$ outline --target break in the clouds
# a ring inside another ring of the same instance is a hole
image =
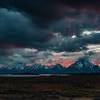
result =
[[[40,50],[44,50],[44,51],[48,49],[50,50],[61,51],[67,51],[72,52],[79,51],[85,49],[86,51],[88,43],[89,44],[99,44],[100,42],[100,33],[96,33],[95,30],[100,30],[100,20],[99,7],[98,5],[100,2],[96,3],[87,1],[81,2],[80,1],[75,2],[64,0],[39,0],[35,1],[29,0],[19,1],[21,0],[14,0],[16,1],[10,0],[9,2],[5,0],[1,0],[0,3],[1,6],[0,11],[0,47],[9,48],[9,47],[16,48],[14,47],[20,48],[18,47],[27,48],[34,48]],[[83,34],[85,30],[91,31],[92,29],[92,33],[88,35],[81,35]],[[78,6],[82,4],[82,7]]]

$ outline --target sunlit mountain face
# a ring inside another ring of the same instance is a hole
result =
[[[69,68],[71,65],[78,64],[74,62],[76,62],[81,58],[87,59],[90,63],[88,64],[92,66],[95,65],[99,67],[100,65],[100,1],[98,0],[22,0],[8,0],[0,0],[0,68],[4,67],[9,66],[20,64],[29,68],[36,64],[46,67],[53,68],[51,67],[59,64],[64,68]]]

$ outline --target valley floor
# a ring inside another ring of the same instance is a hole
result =
[[[24,76],[25,77],[21,76],[0,76],[0,100],[100,100],[99,95],[100,97],[100,75],[69,75],[65,76],[37,76],[39,77],[32,76],[28,77]],[[97,99],[94,99],[95,98]]]

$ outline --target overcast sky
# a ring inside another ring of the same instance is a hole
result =
[[[83,52],[93,51],[94,53],[93,57],[96,59],[98,58],[99,59],[100,55],[96,58],[95,55],[100,53],[100,5],[100,1],[98,0],[45,0],[0,0],[0,56],[1,62],[5,62],[4,61],[8,63],[20,61],[21,62],[25,62],[29,63],[33,62],[50,63],[48,62],[57,63],[65,58],[68,60],[76,60],[78,57],[83,56]]]

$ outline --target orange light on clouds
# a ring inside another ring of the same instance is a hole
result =
[[[95,60],[94,58],[91,62],[96,65],[100,66],[100,60]]]
[[[64,67],[66,68],[70,66],[70,65],[74,63],[74,61],[70,60],[63,60],[60,64]]]
[[[63,66],[62,67],[68,68],[70,65],[74,63],[74,61],[70,60],[60,60],[50,63],[46,63],[43,65],[50,67],[53,65],[59,64]]]

